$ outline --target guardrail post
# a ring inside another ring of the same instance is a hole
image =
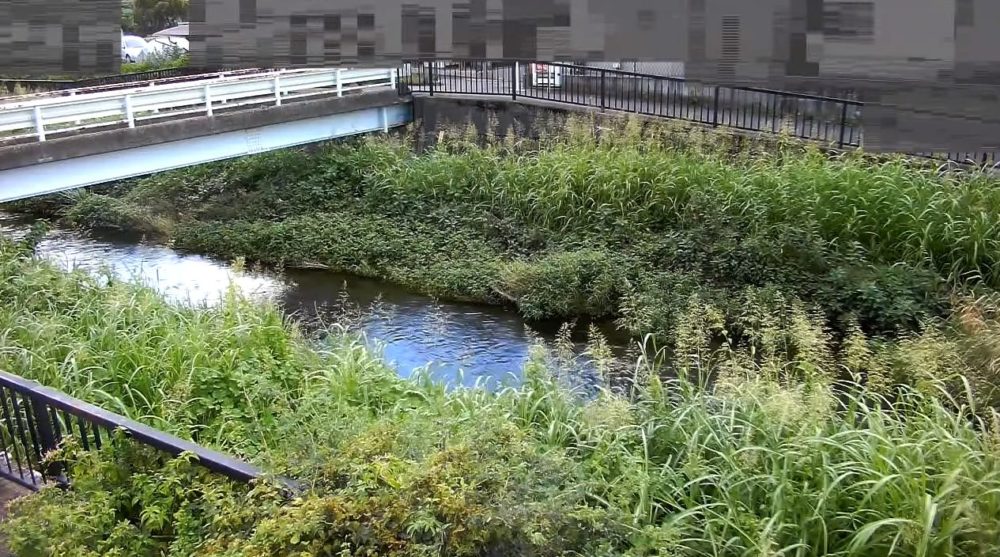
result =
[[[124,104],[126,119],[129,128],[135,128],[135,122],[131,96],[126,94],[124,98]]]
[[[394,90],[398,89],[397,88],[396,73],[399,69],[391,69],[388,70],[390,82],[390,87]]]
[[[338,97],[342,97],[343,95],[342,70],[342,68],[338,68],[336,71],[336,93]]]
[[[75,120],[73,124],[78,126],[81,125],[82,121],[80,120]],[[69,96],[71,97],[75,97],[76,95],[76,91],[72,91],[71,89]]]
[[[719,123],[719,106],[720,86],[716,84],[714,94],[713,122],[712,123],[713,127],[718,127]]]
[[[206,108],[206,112],[208,116],[212,116],[213,114],[212,98],[211,94],[210,85],[206,84],[204,88],[204,92]]]
[[[606,70],[602,69],[600,71],[600,107],[602,111],[606,109],[606,95],[605,97],[606,89]]]
[[[45,135],[43,119],[41,112],[41,108],[39,106],[35,106],[33,111],[34,115],[34,121],[36,134],[38,135],[39,141],[46,141]]]
[[[275,74],[274,79],[274,84],[275,106],[281,106],[280,78],[280,74]]]
[[[841,120],[841,124],[839,138],[839,147],[843,149],[844,143],[844,138],[846,129],[847,121],[847,112],[848,104],[844,101],[842,108]]]
[[[429,90],[429,95],[432,96],[434,95],[434,77],[433,73],[434,65],[434,61],[428,63],[428,68]]]

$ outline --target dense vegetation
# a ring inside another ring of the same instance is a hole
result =
[[[64,212],[65,220],[83,227],[108,226],[145,230],[186,249],[277,264],[323,264],[339,270],[388,279],[436,296],[515,304],[528,318],[617,318],[631,334],[667,337],[692,293],[708,299],[733,319],[745,287],[771,287],[821,308],[839,332],[845,317],[856,317],[866,332],[889,334],[918,329],[922,321],[948,314],[954,293],[990,294],[1000,281],[1000,190],[993,179],[978,173],[944,174],[901,158],[879,160],[853,153],[833,159],[819,150],[781,141],[735,147],[717,136],[652,126],[644,131],[634,120],[595,139],[588,121],[570,121],[564,137],[514,143],[507,139],[478,147],[466,133],[447,135],[432,151],[414,155],[407,140],[382,138],[326,146],[317,152],[288,151],[157,175],[105,195],[81,194]]]
[[[530,318],[613,318],[643,341],[643,353],[626,377],[607,377],[595,397],[575,391],[567,377],[576,368],[564,353],[538,348],[524,369],[525,383],[492,393],[477,389],[449,390],[424,378],[402,380],[359,340],[336,330],[320,345],[271,305],[251,303],[234,290],[217,307],[176,307],[144,287],[60,270],[30,256],[30,244],[0,243],[0,366],[166,430],[256,462],[271,472],[299,479],[306,491],[288,496],[269,483],[240,486],[124,442],[89,452],[71,443],[57,456],[68,461],[75,486],[18,501],[4,530],[19,555],[60,555],[701,556],[990,556],[1000,549],[1000,320],[993,289],[1000,284],[1000,191],[986,175],[944,173],[902,159],[837,156],[778,140],[736,144],[717,136],[629,124],[594,137],[590,122],[572,121],[561,138],[479,141],[472,133],[448,134],[431,150],[415,155],[407,138],[377,138],[199,167],[43,202],[70,225],[137,229],[182,248],[285,265],[309,263],[389,279],[436,295],[512,304]],[[605,373],[610,367],[607,343],[593,333],[588,354]]]
[[[348,337],[319,350],[271,306],[251,304],[233,292],[216,308],[173,307],[149,289],[55,269],[5,240],[0,250],[0,366],[202,443],[238,454],[303,482],[307,490],[291,499],[266,482],[250,487],[222,481],[182,459],[171,460],[124,442],[85,452],[72,442],[57,456],[68,461],[75,486],[67,492],[53,488],[15,503],[3,530],[18,555],[407,555],[994,555],[1000,548],[1000,422],[988,408],[973,407],[977,385],[965,385],[955,372],[996,367],[1000,323],[985,309],[970,304],[955,323],[892,344],[867,338],[855,327],[841,343],[832,340],[817,317],[800,305],[761,295],[746,299],[747,318],[761,334],[710,349],[722,326],[719,310],[696,297],[689,299],[670,350],[682,377],[718,376],[712,387],[664,377],[653,354],[638,361],[629,387],[582,399],[561,383],[559,358],[539,352],[526,366],[524,384],[495,394],[473,389],[449,391],[426,380],[401,380],[372,353]],[[843,372],[868,385],[834,382]],[[597,357],[606,352],[597,338],[590,351]]]

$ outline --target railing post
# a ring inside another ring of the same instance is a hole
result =
[[[396,72],[398,71],[398,68],[388,70],[389,74],[390,83],[390,87],[394,90],[398,89],[397,88]]]
[[[34,121],[36,134],[38,135],[39,141],[46,141],[45,135],[43,119],[41,112],[41,108],[39,106],[35,106],[33,111],[34,115]]]
[[[434,95],[434,71],[433,73],[434,65],[434,61],[430,61],[432,62],[427,63],[428,67],[429,91],[429,95],[432,96]]]
[[[720,86],[716,84],[714,94],[713,123],[713,127],[717,127],[719,124],[719,117],[718,119],[719,111],[719,106]]]
[[[600,69],[600,107],[602,111],[606,109],[606,73],[607,73],[605,69]]]
[[[336,73],[336,93],[338,97],[343,97],[342,68],[337,68]]]
[[[843,102],[842,112],[841,117],[841,124],[839,138],[839,147],[843,149],[844,143],[844,138],[846,129],[847,121],[847,110],[848,106],[847,102]]]
[[[512,74],[512,78],[511,82],[512,90],[511,95],[513,100],[517,100],[517,92],[519,81],[519,62],[515,61],[511,68]]]
[[[124,104],[126,119],[129,128],[134,128],[135,126],[134,111],[133,111],[131,95],[126,94],[124,98]]]
[[[515,60],[514,65],[514,98],[517,99],[517,94],[521,89],[521,62]]]
[[[280,74],[275,74],[273,82],[274,82],[274,86],[275,104],[277,106],[281,106],[280,76]]]
[[[47,411],[47,405],[33,397],[29,396],[24,398],[30,402],[31,410],[34,418],[36,430],[38,434],[38,443],[42,453],[41,457],[44,458],[45,454],[56,449],[59,441],[54,434],[51,419]],[[43,469],[39,470],[44,476],[54,478],[61,483],[65,483],[61,476],[62,468],[59,463],[51,463],[47,468],[43,466],[43,462],[38,462]]]
[[[210,85],[206,84],[204,88],[204,92],[207,116],[212,116],[213,112],[212,99]]]

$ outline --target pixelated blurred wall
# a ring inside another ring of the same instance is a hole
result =
[[[363,63],[419,56],[553,59],[566,61],[685,62],[690,77],[759,82],[786,77],[808,77],[937,80],[941,76],[995,74],[1000,54],[1000,2],[993,0],[696,0],[191,0],[193,61],[209,65],[303,66],[336,63]]]
[[[43,77],[115,74],[120,68],[121,0],[0,0],[0,75]]]
[[[317,65],[327,63],[362,63],[416,56],[582,60],[638,58],[646,60],[682,60],[686,51],[685,17],[687,0],[661,0],[655,3],[639,0],[621,0],[612,4],[587,0],[367,0],[191,0],[191,25],[193,62],[211,65]],[[672,34],[659,33],[662,28],[674,29]],[[601,8],[614,8],[602,14]],[[649,57],[655,51],[659,58]]]

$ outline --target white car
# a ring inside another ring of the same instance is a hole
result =
[[[138,62],[142,57],[142,53],[148,46],[146,41],[141,37],[133,35],[126,35],[123,33],[121,37],[121,58],[123,62],[128,63]]]
[[[146,40],[146,46],[140,54],[138,60],[141,61],[151,58],[174,58],[188,52],[190,48],[188,39],[180,37],[171,37],[153,36]]]

